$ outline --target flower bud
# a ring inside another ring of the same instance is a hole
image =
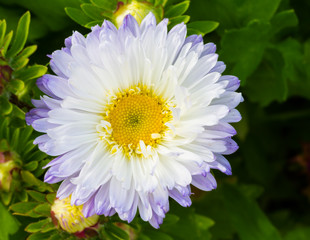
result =
[[[13,157],[11,152],[5,151],[7,152],[0,152],[0,190],[6,191],[7,192],[10,190],[13,177],[12,178],[13,172],[14,170],[18,168],[18,165],[14,162]]]
[[[80,233],[87,229],[88,228],[97,224],[99,219],[99,215],[94,215],[87,218],[85,218],[82,212],[83,205],[78,206],[74,205],[71,205],[71,197],[68,197],[61,200],[60,199],[56,199],[53,204],[51,208],[51,213],[53,221],[59,224],[62,229],[70,233]]]
[[[122,2],[118,2],[118,6],[116,11],[114,14],[114,21],[115,25],[119,28],[121,26],[126,15],[131,14],[137,21],[140,24],[144,17],[150,13],[151,12],[153,13],[157,21],[158,22],[162,20],[163,16],[163,7],[160,5],[156,7],[150,3],[145,1],[141,2],[136,0],[132,0],[125,4]]]

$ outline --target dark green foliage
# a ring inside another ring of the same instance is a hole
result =
[[[310,160],[310,107],[310,3],[306,0],[258,0],[195,0],[191,1],[173,0],[147,0],[148,4],[153,4],[160,14],[160,18],[169,18],[169,29],[181,22],[187,23],[188,35],[197,34],[204,36],[205,42],[214,42],[217,46],[220,59],[228,66],[224,73],[238,76],[241,81],[241,91],[246,101],[238,107],[244,120],[234,125],[238,133],[236,138],[240,148],[233,156],[227,156],[232,165],[233,175],[229,177],[215,171],[219,189],[206,193],[193,188],[192,207],[183,209],[171,200],[170,211],[158,231],[137,217],[130,224],[122,222],[116,215],[110,218],[101,217],[97,236],[88,239],[133,239],[133,235],[140,240],[198,240],[310,240],[310,172],[309,168]],[[118,6],[115,0],[0,0],[0,65],[3,76],[8,80],[0,95],[0,151],[13,151],[18,170],[14,170],[11,188],[15,191],[0,193],[0,240],[17,239],[41,240],[78,239],[73,235],[66,233],[52,223],[50,209],[56,197],[55,192],[58,186],[43,183],[44,166],[51,160],[33,145],[33,141],[37,135],[24,123],[25,114],[31,107],[30,98],[36,98],[41,94],[35,86],[35,80],[46,72],[48,60],[46,55],[63,46],[64,38],[72,34],[73,29],[87,34],[89,28],[97,24],[101,25],[104,19],[113,20],[113,15]]]

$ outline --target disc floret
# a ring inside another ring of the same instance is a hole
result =
[[[170,109],[171,104],[167,101],[154,93],[154,91],[146,86],[137,85],[118,92],[114,95],[112,95],[108,105],[104,114],[104,121],[101,122],[98,127],[101,137],[107,140],[111,146],[112,152],[116,148],[121,149],[128,155],[134,153],[138,155],[142,154],[142,148],[149,146],[153,148],[159,144],[168,129],[166,123],[172,120],[172,114]]]

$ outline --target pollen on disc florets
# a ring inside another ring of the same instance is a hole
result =
[[[127,154],[132,153],[140,154],[141,147],[141,140],[147,146],[155,147],[160,141],[167,129],[166,123],[172,119],[172,114],[170,109],[170,105],[168,102],[154,94],[152,90],[144,86],[139,85],[119,92],[111,98],[110,102],[107,106],[104,118],[104,128],[105,132],[102,136],[109,142],[113,149],[117,146],[118,148],[122,148]]]

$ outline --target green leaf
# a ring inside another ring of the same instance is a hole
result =
[[[51,204],[53,204],[56,198],[56,193],[50,193],[46,195],[46,200]]]
[[[9,145],[6,139],[0,139],[0,152],[8,151],[9,149]]]
[[[168,0],[154,0],[154,6],[156,7],[160,5],[165,6]]]
[[[308,240],[310,235],[310,227],[300,227],[293,230],[292,230],[285,235],[284,240]]]
[[[91,4],[83,4],[82,3],[81,8],[85,14],[89,17],[94,20],[102,20],[103,22],[104,18],[101,14],[103,10],[104,9],[101,9]]]
[[[51,213],[50,215],[51,209],[51,205],[48,203],[45,203],[41,204],[36,207],[35,206],[34,212],[35,212],[41,215],[42,216],[50,217]]]
[[[12,38],[13,34],[13,31],[10,31],[4,38],[2,43],[2,47],[0,49],[0,53],[1,55],[6,57],[6,53],[10,43],[11,43]]]
[[[187,24],[188,31],[187,29],[187,35],[197,34],[200,35],[204,36],[204,35],[213,31],[219,26],[219,24],[218,22],[210,21],[197,21]]]
[[[0,107],[1,105],[0,111],[0,115],[6,115],[10,114],[13,109],[13,105],[7,100],[8,99],[2,96],[0,96]]]
[[[13,57],[19,53],[23,48],[27,40],[30,22],[30,13],[28,10],[20,19],[18,23],[17,29],[15,34],[13,42],[7,54],[8,59],[9,58]]]
[[[168,213],[164,219],[164,223],[163,221],[164,226],[170,225],[172,224],[176,224],[180,219],[178,216],[170,213],[169,214]]]
[[[82,10],[70,7],[66,7],[65,10],[68,16],[73,20],[79,24],[83,26],[92,21],[92,19],[85,14]]]
[[[22,180],[24,181],[25,185],[30,187],[31,186],[35,186],[35,188],[39,191],[44,191],[49,190],[47,191],[52,191],[52,187],[43,182],[35,177],[33,174],[28,171],[26,171],[22,170],[21,173]]]
[[[123,240],[129,240],[129,236],[125,231],[111,223],[107,223],[106,225],[105,223],[105,231],[112,239]]]
[[[288,94],[291,96],[301,96],[310,99],[309,90],[310,92],[310,72],[308,67],[310,63],[310,57],[308,61],[306,55],[307,47],[307,43],[310,48],[310,41],[306,42],[303,47],[300,42],[296,40],[288,37],[285,41],[281,42],[274,46],[274,47],[280,51],[284,59],[285,65],[283,69],[283,74],[287,81],[288,87]]]
[[[280,52],[274,49],[267,49],[264,55],[264,59],[259,67],[255,72],[249,79],[245,87],[246,89],[246,93],[250,100],[254,102],[257,102],[263,106],[267,106],[269,104],[274,101],[282,102],[287,99],[288,94],[288,90],[287,83],[283,75],[284,60]]]
[[[1,199],[4,205],[7,205],[5,206],[9,205],[12,199],[13,193],[12,191],[8,192],[7,192],[1,191],[3,192],[0,192]]]
[[[89,28],[90,28],[96,25],[100,25],[101,26],[103,22],[104,21],[100,20],[98,21],[92,21],[84,25],[84,27]]]
[[[265,22],[257,21],[253,21],[246,27],[239,30],[236,29],[227,31],[227,32],[223,37],[221,43],[222,47],[221,56],[225,61],[228,65],[233,66],[232,74],[239,77],[243,86],[246,82],[246,80],[256,69],[261,61],[270,36],[270,24]]]
[[[5,20],[1,20],[0,23],[0,47],[2,44],[2,42],[4,38],[6,31],[6,22]]]
[[[18,58],[26,58],[32,55],[37,49],[37,45],[31,45],[33,46],[29,46],[23,49],[22,52],[19,53],[17,57]]]
[[[279,13],[275,15],[271,21],[273,35],[279,32],[285,28],[292,27],[294,27],[298,25],[298,19],[293,9],[289,9],[291,10],[286,10]]]
[[[41,231],[42,233],[49,232],[53,230],[55,230],[55,226],[53,222],[50,222],[44,226],[43,227]]]
[[[15,62],[11,64],[11,67],[16,71],[23,68],[24,67],[28,64],[29,60],[28,58],[19,58],[17,59],[15,60],[17,61],[13,61]]]
[[[40,221],[29,224],[25,229],[25,231],[32,233],[38,232],[41,231],[42,227],[47,224],[50,223],[50,219],[42,219],[44,220],[40,220]]]
[[[33,171],[38,167],[38,162],[36,161],[31,161],[31,162],[25,165],[24,164],[24,169],[32,172]]]
[[[14,234],[19,228],[19,223],[8,211],[3,205],[0,201],[0,239],[3,240],[10,240],[9,235]]]
[[[27,193],[35,200],[39,202],[46,202],[45,194],[40,193],[36,191],[31,190],[27,190]]]
[[[208,1],[191,1],[191,6],[189,10],[189,15],[191,15],[192,19],[199,20],[203,19],[215,21],[220,23],[218,30],[219,33],[224,36],[226,32],[226,30],[243,28],[249,24],[253,20],[265,21],[267,22],[273,17],[277,10],[281,1],[282,0],[261,0],[257,1],[249,0],[240,0],[236,1],[228,0],[210,0]]]
[[[224,205],[227,211],[229,218],[236,230],[241,240],[256,240],[260,239],[269,240],[281,240],[280,235],[275,227],[271,223],[258,206],[254,201],[247,198],[235,187],[230,185],[225,185],[223,193],[225,201],[224,200]]]
[[[19,133],[20,133],[19,129],[15,129],[12,136],[11,141],[11,147],[14,149],[18,148],[17,147],[18,142],[19,138]]]
[[[183,22],[186,23],[190,20],[190,16],[185,15],[181,15],[183,16],[180,16],[169,19],[169,28],[171,28],[176,25]]]
[[[115,0],[91,0],[92,3],[98,7],[108,10],[112,11],[116,10],[117,6],[117,1]]]
[[[173,5],[167,9],[167,10],[164,15],[165,17],[170,18],[179,16],[186,12],[187,8],[188,9],[190,2],[191,1],[183,1],[183,2]]]
[[[162,232],[151,230],[153,231],[149,231],[148,230],[147,235],[151,240],[173,240],[173,238],[167,234]]]
[[[47,67],[46,66],[38,65],[34,65],[29,67],[28,68],[19,70],[13,73],[14,78],[21,79],[24,81],[26,81],[40,77],[46,73],[47,69]]]
[[[29,61],[28,57],[34,53],[36,51],[37,47],[38,46],[35,45],[27,47],[25,49],[14,58],[11,64],[11,65],[14,70],[18,70],[22,68],[27,65]]]
[[[195,214],[195,220],[196,224],[199,229],[207,230],[208,229],[214,225],[214,221],[211,219],[205,216],[197,214]]]
[[[14,213],[14,215],[20,215],[27,216],[29,212],[30,212],[39,204],[36,202],[19,202],[21,203],[17,203],[10,206],[10,208]]]
[[[24,86],[24,82],[20,80],[16,79],[14,79],[10,81],[7,85],[7,89],[11,92],[15,94],[16,94],[22,90],[23,90]]]
[[[45,233],[37,232],[32,234],[26,239],[29,240],[45,240],[49,238],[50,237],[50,233]]]

